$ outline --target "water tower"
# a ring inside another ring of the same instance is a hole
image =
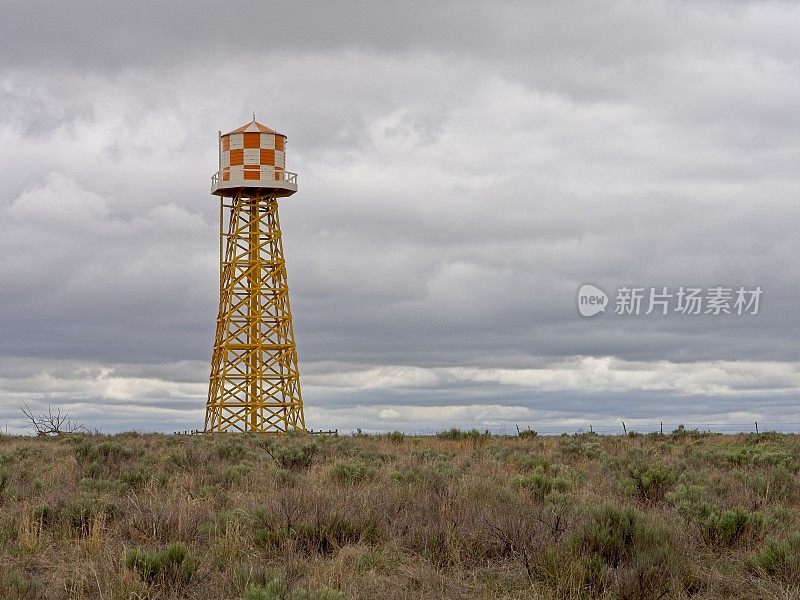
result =
[[[253,121],[228,133],[219,135],[219,170],[212,178],[211,193],[220,197],[220,296],[205,421],[205,432],[232,431],[284,432],[305,429],[296,347],[294,337],[278,211],[278,198],[287,197],[297,192],[297,175],[285,170],[286,136],[255,121],[255,116]]]

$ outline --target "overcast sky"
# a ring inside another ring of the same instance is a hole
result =
[[[23,431],[19,405],[59,407],[102,431],[202,428],[217,299],[218,200],[209,194],[210,177],[217,167],[217,135],[256,118],[288,135],[287,169],[298,172],[300,191],[280,205],[307,420],[311,428],[432,430],[448,427],[575,427],[643,423],[800,423],[800,264],[800,7],[794,2],[699,1],[427,2],[52,2],[6,0],[0,21],[0,356],[0,427]],[[613,314],[617,288],[762,288],[758,314]],[[607,311],[587,319],[577,312],[577,290],[582,283],[594,283],[612,296]]]

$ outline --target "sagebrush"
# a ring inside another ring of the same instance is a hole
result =
[[[800,438],[773,434],[726,436],[679,430],[670,435],[603,437],[591,434],[550,437],[522,431],[518,437],[495,437],[485,432],[453,430],[436,437],[415,437],[396,432],[385,435],[344,437],[226,434],[183,436],[122,434],[114,436],[81,434],[46,437],[0,436],[0,598],[102,599],[419,598],[575,598],[794,598],[800,584]]]

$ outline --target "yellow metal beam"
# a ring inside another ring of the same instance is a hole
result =
[[[270,196],[247,197],[240,194],[234,197],[229,205],[222,202],[229,218],[227,230],[220,224],[220,302],[212,361],[204,431],[254,431],[278,433],[305,429],[296,347],[294,337],[278,211],[277,198]]]

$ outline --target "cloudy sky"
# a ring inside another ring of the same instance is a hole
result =
[[[614,426],[627,423],[800,423],[800,265],[800,7],[794,2],[639,1],[489,2],[121,2],[6,0],[0,22],[0,355],[0,428],[23,432],[19,404],[60,407],[102,431],[202,428],[217,299],[217,199],[209,194],[210,177],[217,167],[216,135],[256,118],[288,135],[287,167],[299,174],[300,192],[280,205],[307,420],[311,428],[433,430],[452,426],[485,428]],[[650,314],[615,314],[615,294],[623,286],[649,288],[762,288],[758,314]],[[577,289],[588,282],[611,295],[607,310],[589,319],[578,314]]]

